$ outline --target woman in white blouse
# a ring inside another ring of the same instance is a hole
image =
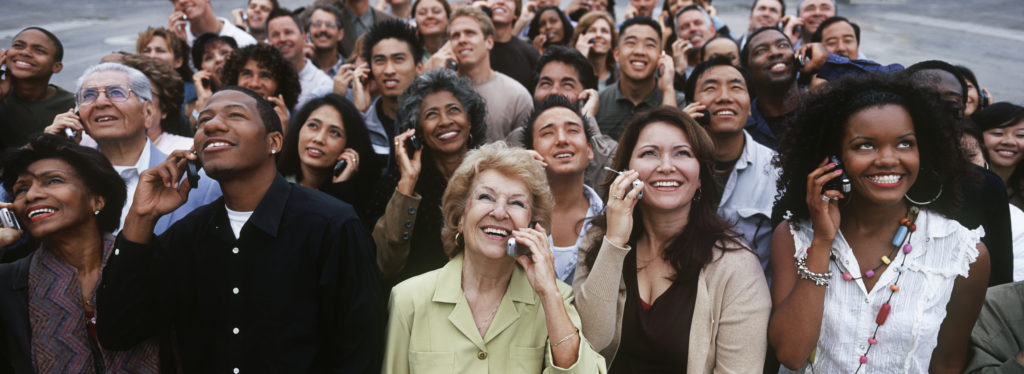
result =
[[[773,281],[771,288],[774,308],[769,325],[769,340],[784,368],[809,373],[887,373],[962,372],[966,359],[968,338],[984,299],[989,273],[988,250],[980,242],[984,230],[968,230],[952,219],[959,202],[959,187],[968,167],[952,131],[954,124],[943,113],[938,95],[915,87],[911,81],[902,76],[864,76],[837,81],[808,99],[779,148],[782,175],[778,186],[785,191],[780,203],[788,219],[776,228],[772,246]]]

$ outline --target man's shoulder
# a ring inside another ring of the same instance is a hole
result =
[[[500,94],[511,94],[520,96],[524,95],[529,97],[529,91],[524,86],[514,79],[507,75],[498,71],[494,71],[495,78],[491,80],[495,82],[495,86],[500,88]]]
[[[232,37],[236,42],[239,48],[250,45],[257,44],[257,40],[245,31],[233,25],[232,22],[225,18],[217,17],[223,24],[219,35]]]
[[[335,221],[342,222],[348,219],[357,217],[354,208],[349,204],[321,191],[296,184],[292,184],[292,194],[289,198],[289,204],[287,209],[304,214],[310,214]]]

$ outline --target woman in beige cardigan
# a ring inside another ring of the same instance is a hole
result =
[[[661,107],[634,117],[624,131],[613,165],[618,170],[626,170],[604,188],[609,194],[605,218],[597,222],[581,248],[574,285],[584,333],[599,352],[610,359],[610,373],[655,370],[694,373],[761,373],[766,347],[766,331],[770,308],[769,292],[757,258],[728,230],[729,224],[716,214],[718,193],[711,167],[713,146],[710,137],[695,121],[676,108]]]

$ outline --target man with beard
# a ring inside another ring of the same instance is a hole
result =
[[[344,30],[342,22],[342,11],[333,5],[319,4],[307,11],[306,25],[313,48],[313,61],[327,76],[332,78],[339,73],[339,69],[346,58],[340,49],[340,43],[344,36]]]

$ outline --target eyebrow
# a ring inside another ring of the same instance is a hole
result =
[[[847,144],[851,144],[856,141],[861,139],[866,140],[877,140],[877,139],[873,137],[863,136],[855,136],[855,137],[851,139]],[[902,139],[913,136],[917,136],[916,135],[914,131],[901,135],[897,137],[898,139]]]
[[[245,110],[247,113],[249,108],[243,105],[239,104],[228,104],[221,108],[221,110],[243,109],[241,110]],[[210,112],[214,111],[214,108],[209,108],[202,110],[199,114],[200,116],[209,112]]]
[[[490,187],[485,185],[481,185],[480,188],[492,193],[498,193],[498,191]],[[509,194],[510,197],[524,197],[528,196],[527,194],[519,193]]]

